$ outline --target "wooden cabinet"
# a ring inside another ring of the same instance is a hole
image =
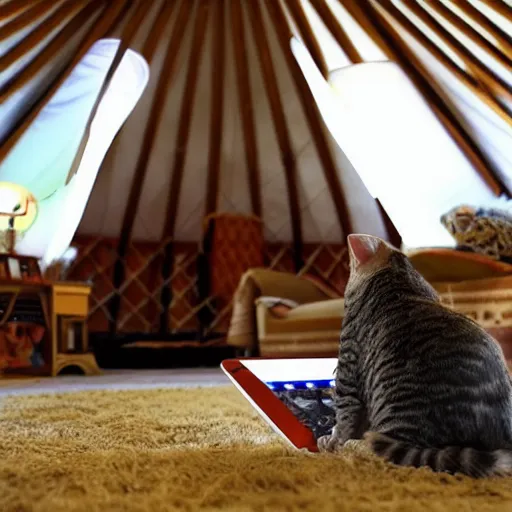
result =
[[[0,374],[11,375],[57,375],[68,367],[75,366],[85,374],[100,374],[94,355],[89,352],[87,322],[89,307],[90,286],[81,283],[44,281],[38,272],[29,271],[32,259],[13,255],[0,258],[0,269],[4,269],[4,273],[0,272]],[[8,258],[19,261],[19,265],[8,265]],[[21,270],[20,274],[11,270],[15,267]]]

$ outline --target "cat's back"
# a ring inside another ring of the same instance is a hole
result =
[[[501,348],[494,338],[475,322],[462,314],[455,312],[440,304],[429,300],[418,299],[404,301],[394,307],[395,313],[389,315],[374,348],[374,353],[377,358],[387,355],[390,366],[405,369],[416,378],[432,376],[438,372],[450,371],[450,375],[441,375],[446,379],[457,379],[463,372],[465,381],[481,382],[495,378],[497,372],[504,380],[509,380],[508,372]]]
[[[420,430],[422,438],[445,442],[460,440],[487,445],[494,439],[512,439],[512,387],[503,354],[497,342],[473,321],[434,302],[419,300],[403,305],[401,314],[388,322],[367,358],[364,371],[367,396],[373,423],[381,425],[394,425],[399,417],[412,425],[413,431]],[[485,429],[489,432],[497,430],[487,440]]]

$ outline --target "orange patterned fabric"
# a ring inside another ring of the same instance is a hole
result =
[[[230,214],[216,214],[206,219],[206,224],[204,249],[208,258],[210,295],[227,303],[230,302],[244,272],[251,268],[264,266],[264,247],[263,230],[261,220],[255,217]]]

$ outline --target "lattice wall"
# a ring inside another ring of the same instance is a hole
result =
[[[164,249],[158,243],[132,242],[125,258],[126,279],[119,290],[114,290],[113,279],[117,242],[113,239],[94,237],[77,237],[72,244],[80,251],[76,259],[69,269],[66,278],[70,280],[86,281],[92,284],[90,311],[88,324],[90,332],[107,332],[112,319],[108,304],[118,292],[121,297],[121,305],[117,323],[117,331],[121,333],[158,333],[161,310],[160,296],[164,283],[161,276]],[[195,331],[200,327],[198,313],[206,307],[212,315],[206,331],[226,332],[231,312],[231,303],[212,296],[200,300],[197,287],[198,283],[197,260],[199,253],[199,245],[192,243],[176,243],[174,247],[175,263],[171,278],[172,298],[168,332]],[[330,244],[309,244],[304,247],[303,257],[305,264],[299,274],[312,273],[325,279],[341,290],[348,274],[348,254],[345,246]],[[293,252],[290,244],[267,244],[265,258],[268,267],[282,271],[293,272]]]

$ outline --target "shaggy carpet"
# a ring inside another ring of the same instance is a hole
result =
[[[512,510],[512,479],[491,479],[476,481],[465,477],[435,474],[425,469],[417,470],[394,467],[355,447],[339,455],[317,455],[291,450],[269,428],[233,387],[131,391],[94,391],[56,395],[10,396],[2,398],[0,404],[0,511],[101,511],[230,510],[243,512],[247,510],[382,511],[495,512]]]

